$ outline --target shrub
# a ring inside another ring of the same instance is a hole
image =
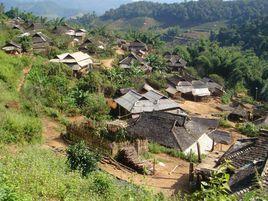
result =
[[[27,143],[37,142],[41,141],[41,133],[42,129],[41,122],[36,118],[25,115],[21,113],[14,113],[8,112],[4,115],[6,116],[1,117],[0,124],[0,132],[1,134],[0,141],[7,143],[28,142]]]
[[[106,119],[108,114],[109,114],[110,110],[109,106],[106,103],[106,101],[103,95],[101,94],[95,94],[91,93],[93,94],[86,94],[85,101],[84,99],[84,103],[81,107],[82,113],[89,118],[99,121],[100,120]]]
[[[238,130],[243,134],[247,135],[249,137],[255,137],[259,134],[259,130],[256,125],[250,122],[246,123],[245,123],[238,125]]]
[[[66,66],[62,64],[58,64],[52,63],[47,64],[43,59],[38,58],[35,62],[28,76],[27,75],[27,80],[24,88],[24,92],[27,98],[32,101],[36,101],[40,102],[43,106],[48,107],[54,108],[64,112],[74,111],[75,106],[75,101],[71,94],[72,89],[73,85],[72,74],[71,70]]]
[[[226,173],[229,168],[228,164],[224,164],[216,171],[212,172],[212,174],[208,182],[202,182],[201,186],[201,190],[194,193],[189,200],[218,200],[231,201],[235,201],[236,197],[229,194],[230,191],[229,186],[230,175]]]
[[[214,81],[222,86],[226,85],[225,84],[225,82],[224,78],[223,78],[220,76],[216,74],[212,74],[208,76]]]
[[[150,86],[151,85],[154,88],[158,90],[165,89],[167,84],[167,82],[164,74],[158,71],[155,72],[149,76],[146,80]]]
[[[224,128],[228,128],[232,127],[228,120],[224,119],[226,118],[221,118],[219,122],[219,126]]]
[[[74,145],[69,146],[67,150],[67,154],[68,162],[69,165],[72,170],[77,170],[81,171],[82,175],[85,176],[89,174],[91,172],[97,169],[97,162],[100,160],[99,156],[92,152],[87,148],[85,143],[82,141],[78,143]]]
[[[229,104],[231,101],[231,99],[233,95],[234,94],[230,91],[226,92],[221,98],[221,102],[224,104]]]
[[[3,201],[18,201],[20,200],[18,196],[11,187],[6,184],[5,181],[4,176],[0,174],[0,200]]]
[[[109,175],[98,172],[97,171],[94,175],[93,180],[92,190],[103,197],[107,199],[111,198],[116,192],[114,179],[112,179]]]

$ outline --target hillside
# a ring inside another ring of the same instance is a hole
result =
[[[3,3],[6,9],[8,10],[12,7],[16,7],[23,11],[30,12],[34,13],[35,15],[39,15],[41,16],[50,18],[50,19],[58,17],[71,17],[76,15],[80,13],[81,12],[77,9],[70,8],[63,6],[64,4],[52,0],[48,1],[33,1],[35,2],[28,1],[24,2],[17,0],[0,0],[0,3]]]
[[[126,21],[138,17],[149,17],[154,19],[160,22],[164,26],[171,26],[178,25],[184,27],[189,27],[204,23],[222,20],[243,19],[243,20],[259,16],[266,14],[268,7],[268,2],[265,0],[254,0],[244,1],[240,0],[236,1],[208,0],[203,0],[201,1],[193,1],[185,3],[162,4],[158,3],[146,2],[137,2],[120,6],[118,9],[112,9],[104,14],[101,18],[103,20],[115,20],[122,19]]]
[[[166,4],[139,2],[128,5],[132,9],[145,4],[144,10],[125,10],[129,7],[123,7],[123,13],[114,12],[121,17],[110,18],[106,12],[107,19],[90,14],[76,20],[67,21],[57,18],[49,21],[42,17],[15,9],[7,12],[0,5],[0,92],[0,201],[29,201],[36,200],[61,201],[65,200],[76,201],[202,201],[268,200],[268,78],[266,5],[265,1],[258,0],[259,6],[252,1],[242,1],[228,2],[217,0],[203,0],[179,4]],[[180,12],[177,8],[184,8],[186,12]],[[216,7],[223,10],[216,13]],[[257,11],[246,14],[251,9]],[[237,5],[235,14],[233,5]],[[179,14],[188,14],[185,18]],[[165,9],[166,17],[162,17]],[[149,6],[153,7],[149,13]]]
[[[103,1],[87,0],[75,0],[77,1],[69,0],[0,0],[0,3],[4,3],[7,9],[9,9],[12,7],[17,7],[22,10],[29,12],[33,12],[34,14],[52,18],[53,17],[71,17],[85,13],[90,12],[94,12],[100,15],[104,14],[108,10],[118,8],[120,5],[130,3],[133,1],[131,0],[107,0]],[[167,2],[165,3],[179,2],[174,0],[159,0],[156,2]]]

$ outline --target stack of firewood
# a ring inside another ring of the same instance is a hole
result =
[[[127,147],[126,147],[120,150],[118,157],[118,161],[127,166],[133,169],[139,173],[144,174],[151,174],[151,164],[149,164],[146,162],[142,162],[140,161],[137,153],[134,147],[133,146]]]

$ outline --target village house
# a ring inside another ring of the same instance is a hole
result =
[[[207,100],[211,96],[211,92],[209,90],[208,86],[203,82],[199,80],[195,81],[192,81],[193,88],[192,93],[194,101],[203,101]]]
[[[186,115],[168,113],[160,111],[154,111],[152,112],[145,112],[140,114],[140,117],[135,120],[128,128],[128,132],[131,137],[136,137],[149,140],[151,142],[157,143],[166,147],[171,148],[177,149],[186,154],[193,153],[205,154],[207,152],[213,149],[213,146],[217,143],[210,137],[210,133],[215,130],[218,126],[219,121],[214,119],[209,119],[194,117],[190,117],[190,118]]]
[[[11,27],[11,29],[16,30],[17,30],[22,33],[26,32],[25,31],[24,27],[20,26],[22,25],[16,24],[12,24]]]
[[[60,35],[65,34],[70,30],[74,30],[72,28],[65,23],[65,24],[57,26],[54,27],[52,31],[53,34]]]
[[[210,78],[203,78],[201,81],[205,83],[208,87],[209,91],[210,91],[212,96],[221,96],[225,93],[224,88],[224,87],[217,83],[213,80]]]
[[[266,116],[263,117],[254,121],[255,124],[261,127],[267,127],[268,129],[268,111],[266,115]]]
[[[250,115],[249,116],[249,112],[244,109],[241,105],[238,105],[237,107],[232,110],[228,116],[228,120],[234,122],[243,122],[248,120]]]
[[[95,53],[95,51],[96,47],[95,49],[95,44],[92,39],[88,38],[80,45],[79,50],[80,51],[86,53],[96,54]]]
[[[26,28],[26,29],[28,32],[35,31],[40,31],[44,29],[44,25],[40,23],[30,22]]]
[[[118,38],[117,37],[116,42],[118,46],[119,47],[125,49],[127,45],[127,41],[123,39]]]
[[[179,106],[179,104],[160,93],[154,90],[148,91],[148,92],[144,94],[140,94],[134,90],[130,90],[129,92],[124,95],[116,99],[115,100],[118,106],[119,117],[127,117],[131,115],[132,115],[133,118],[137,117],[141,113],[145,112],[160,111],[164,111],[178,113],[183,112]]]
[[[218,158],[214,157],[215,153],[207,156],[207,163],[201,163],[197,166],[195,168],[194,172],[196,176],[194,184],[195,182],[196,187],[200,187],[202,181],[208,181],[208,180],[213,172],[218,170],[221,166],[227,162],[230,165],[226,172],[230,175],[229,185],[230,189],[230,194],[234,194],[240,198],[247,192],[252,190],[257,189],[261,186],[267,189],[268,185],[268,130],[261,130],[259,137],[239,139],[225,152],[221,153],[217,152],[217,157]]]
[[[71,29],[67,31],[66,34],[67,35],[68,35],[74,38],[75,39],[79,40],[79,42],[83,41],[86,36],[87,32],[85,29],[79,29],[75,30]]]
[[[229,185],[232,193],[239,196],[249,191],[254,189],[259,188],[259,184],[256,178],[258,176],[263,185],[267,187],[268,183],[268,130],[262,130],[260,136],[255,138],[250,138],[238,140],[218,161],[217,166],[222,164],[226,161],[230,161],[231,165],[236,169],[230,170],[231,174]]]
[[[54,59],[50,60],[52,62],[63,63],[69,66],[73,71],[73,75],[76,77],[77,77],[88,72],[91,68],[92,70],[93,62],[90,56],[89,55],[82,52],[76,52],[74,53],[66,53],[59,55]]]
[[[41,32],[37,32],[35,33],[31,36],[32,40],[33,51],[36,52],[43,52],[47,50],[47,49],[51,44],[51,39],[46,36],[46,35]]]
[[[196,80],[192,77],[186,74],[187,75],[182,76],[178,76],[176,75],[172,77],[168,78],[168,82],[169,86],[166,90],[168,94],[175,98],[180,96],[185,99],[189,100],[198,101],[204,101],[208,99],[211,95],[211,93],[206,83],[205,83],[200,80]]]
[[[139,67],[140,68],[145,72],[149,72],[148,73],[152,71],[152,67],[150,67],[144,59],[136,54],[132,52],[133,53],[131,53],[126,57],[119,62],[119,64],[120,68],[125,69],[130,69],[134,67],[135,66]]]
[[[182,74],[184,74],[186,67],[187,63],[186,61],[182,59],[180,55],[173,53],[167,52],[164,55],[164,57],[167,61],[167,67],[170,71],[174,71],[179,72]]]
[[[16,55],[21,53],[22,51],[22,49],[21,45],[18,44],[12,41],[11,41],[7,43],[6,44],[3,48],[2,46],[2,50],[9,54],[11,54]]]
[[[100,41],[95,41],[92,39],[88,38],[80,45],[79,50],[80,51],[81,51],[85,53],[94,54],[99,50],[101,50],[105,49],[105,44]]]
[[[142,51],[143,52],[147,52],[148,50],[148,49],[147,45],[139,40],[136,40],[132,42],[131,41],[128,47],[128,50],[132,52],[136,52],[135,53]]]

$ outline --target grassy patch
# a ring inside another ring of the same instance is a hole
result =
[[[156,154],[163,153],[170,155],[170,156],[180,158],[187,161],[192,162],[197,162],[197,157],[196,155],[192,153],[193,154],[186,154],[180,151],[175,149],[167,148],[156,143],[150,143],[149,146],[149,152]]]
[[[144,189],[130,184],[120,182],[114,178],[100,171],[95,171],[91,173],[86,177],[81,177],[80,173],[75,171],[71,171],[66,163],[66,158],[54,155],[51,151],[46,150],[35,147],[27,147],[20,149],[16,155],[11,154],[2,147],[0,151],[1,162],[0,165],[0,190],[4,186],[6,186],[5,192],[11,193],[21,199],[19,200],[79,200],[84,201],[92,200],[96,201],[107,200],[115,201],[126,200],[145,200],[149,201],[158,200],[167,200],[164,198],[154,194],[150,191]],[[1,175],[6,179],[1,180]],[[14,199],[6,199],[10,201]]]

